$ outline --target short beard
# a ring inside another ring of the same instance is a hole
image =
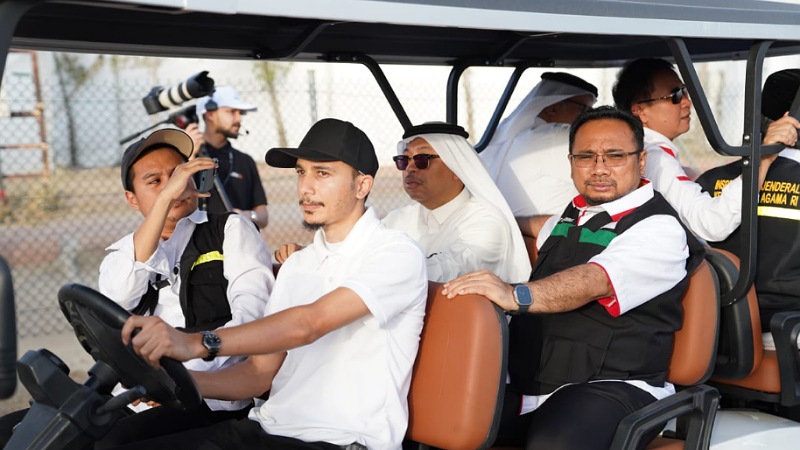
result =
[[[223,134],[226,138],[231,139],[237,139],[239,135],[238,133],[235,133],[229,130],[220,130],[221,134]]]
[[[324,224],[320,223],[310,223],[306,221],[303,221],[303,226],[309,231],[316,231],[322,228]]]
[[[588,206],[598,206],[603,204],[612,202],[621,198],[625,195],[621,195],[613,198],[600,198],[598,199],[586,196],[583,196]]]

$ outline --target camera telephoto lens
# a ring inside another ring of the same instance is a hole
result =
[[[142,100],[144,106],[149,115],[170,109],[179,105],[186,101],[206,96],[212,93],[214,89],[214,80],[208,76],[208,71],[203,71],[190,77],[185,81],[167,89],[160,86],[154,87]]]

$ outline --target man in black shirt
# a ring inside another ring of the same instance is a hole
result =
[[[233,88],[228,86],[218,86],[211,95],[200,99],[196,106],[197,116],[204,120],[203,144],[200,150],[200,155],[218,159],[218,177],[223,189],[230,200],[232,210],[248,217],[262,230],[268,223],[267,198],[254,161],[252,157],[232,147],[229,139],[235,139],[240,135],[241,117],[247,113],[256,110],[256,106],[243,102]],[[215,187],[211,192],[212,196],[207,200],[206,211],[214,213],[221,213],[227,211],[218,191]]]

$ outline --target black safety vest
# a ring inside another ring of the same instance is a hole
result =
[[[231,320],[232,315],[227,296],[228,280],[224,277],[223,266],[224,257],[223,252],[224,228],[230,213],[224,214],[208,214],[208,221],[197,225],[180,259],[180,274],[181,286],[179,295],[180,305],[186,321],[185,331],[199,331],[215,329]],[[159,282],[148,285],[148,290],[132,313],[141,315],[152,314],[158,302],[158,288],[153,286]]]
[[[768,330],[771,317],[777,312],[800,309],[800,164],[791,158],[777,157],[770,167],[759,195],[757,211],[758,219],[758,238],[755,283],[761,314],[762,329]],[[718,197],[721,188],[741,174],[741,161],[736,161],[727,165],[710,170],[697,179],[704,190]],[[741,251],[741,229],[737,228],[726,240],[719,242],[708,242],[712,247],[725,249],[739,256]]]
[[[620,380],[641,380],[655,386],[661,386],[665,382],[674,342],[674,332],[682,325],[682,309],[680,301],[688,282],[687,275],[674,287],[619,317],[612,317],[602,305],[595,300],[573,311],[551,314],[531,314],[512,317],[510,324],[509,372],[512,391],[528,395],[549,394],[562,385],[603,379]],[[618,221],[613,229],[602,228],[613,221],[607,213],[598,214],[581,226],[575,225],[580,211],[570,204],[539,252],[531,280],[538,280],[571,267],[586,263],[592,257],[602,252],[614,238],[645,218],[666,214],[678,218],[677,213],[657,191],[654,197]],[[686,231],[690,254],[685,265],[688,275],[702,261],[704,249],[692,234]]]

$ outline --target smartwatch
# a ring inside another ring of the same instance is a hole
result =
[[[250,212],[250,217],[253,222],[257,221],[258,217],[256,211],[252,210]]]
[[[220,349],[221,345],[221,341],[219,337],[214,333],[210,331],[202,331],[202,344],[208,351],[208,356],[201,358],[205,361],[210,361],[214,360],[218,353]]]
[[[515,301],[519,307],[518,311],[510,311],[511,314],[525,314],[533,304],[533,298],[532,293],[529,287],[525,284],[513,284],[513,295]]]

